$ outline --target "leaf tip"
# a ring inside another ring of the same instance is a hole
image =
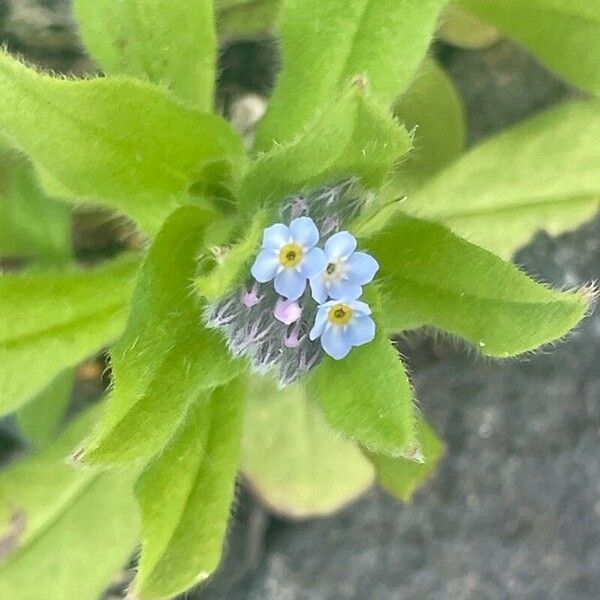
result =
[[[421,444],[417,439],[402,453],[401,457],[406,459],[423,465],[426,461]]]
[[[362,92],[368,91],[369,81],[367,73],[361,73],[356,75],[352,78],[351,83],[352,87]]]
[[[587,308],[587,314],[590,314],[594,309],[599,296],[600,292],[599,286],[597,281],[592,281],[579,289],[578,293],[585,303]]]
[[[85,464],[85,447],[80,447],[71,454],[67,459],[68,463],[74,466],[80,466]]]

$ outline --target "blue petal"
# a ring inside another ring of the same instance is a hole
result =
[[[361,316],[356,318],[348,325],[346,333],[346,339],[354,346],[365,344],[372,341],[375,337],[376,327],[375,323],[370,316]]]
[[[267,282],[273,279],[276,275],[279,264],[278,256],[273,249],[265,249],[259,253],[251,269],[251,272],[253,276],[258,282],[263,283]]]
[[[283,245],[289,242],[291,237],[290,229],[285,225],[281,223],[277,223],[265,229],[263,233],[263,239],[262,248],[271,248],[278,249]]]
[[[334,299],[348,301],[354,300],[358,298],[362,295],[362,287],[349,281],[333,281],[329,288],[329,296]]]
[[[306,278],[304,277],[293,268],[286,268],[276,275],[274,285],[276,292],[282,296],[290,300],[297,300],[303,293],[306,287]]]
[[[346,260],[346,273],[350,281],[362,285],[371,282],[379,268],[379,264],[373,257],[366,253],[362,252],[355,252]]]
[[[319,232],[313,220],[308,217],[299,217],[292,221],[289,228],[294,241],[298,244],[305,248],[311,248],[315,246],[319,240]]]
[[[304,257],[300,265],[300,272],[304,277],[309,278],[315,277],[324,271],[327,265],[327,260],[323,251],[319,248],[312,248]]]
[[[354,300],[347,303],[357,316],[365,316],[373,314],[369,305],[363,302],[357,300]]]
[[[336,258],[342,258],[344,259],[350,256],[354,251],[356,249],[357,243],[356,239],[348,231],[342,231],[332,235],[327,241],[325,245],[325,251],[328,260]]]
[[[310,340],[314,340],[321,336],[325,327],[327,320],[328,311],[325,307],[325,309],[320,309],[318,310],[315,318],[315,322],[309,334]]]
[[[320,304],[324,303],[327,299],[328,295],[328,291],[323,278],[320,274],[315,277],[309,279],[312,295],[312,296],[316,302]]]
[[[342,327],[338,326],[333,326],[326,329],[321,336],[321,344],[325,352],[332,357],[337,360],[344,358],[351,350],[352,344],[347,340]]]

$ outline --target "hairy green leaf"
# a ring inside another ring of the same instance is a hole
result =
[[[0,161],[0,169],[6,169],[6,185],[0,185],[0,255],[34,257],[39,261],[61,264],[71,257],[71,210],[69,206],[50,199],[42,192],[29,167],[21,161],[12,160],[13,164],[5,164],[9,161]]]
[[[446,226],[401,215],[394,224],[367,244],[380,264],[379,277],[386,292],[382,315],[388,331],[396,332],[425,325],[430,325],[457,335],[471,342],[486,355],[506,357],[525,352],[563,336],[579,322],[588,309],[592,296],[588,289],[576,293],[555,291],[534,281],[514,266],[456,236]]]
[[[38,446],[45,446],[54,438],[61,424],[72,395],[75,374],[74,369],[70,368],[58,374],[50,384],[32,400],[18,411],[16,416],[19,427],[21,431],[29,441]]]
[[[143,526],[141,560],[134,593],[137,600],[157,600],[166,599],[185,591],[208,577],[216,568],[220,561],[231,503],[233,499],[235,477],[238,465],[245,401],[245,385],[238,379],[213,391],[208,401],[197,402],[191,406],[184,422],[164,451],[147,467],[136,486],[136,494],[141,507]]]
[[[212,271],[197,278],[195,284],[200,294],[209,300],[215,300],[221,298],[230,290],[240,277],[241,273],[258,248],[266,222],[266,212],[259,210],[254,216],[245,237],[226,251]]]
[[[300,384],[279,390],[274,382],[268,379],[254,377],[250,388],[248,410],[243,441],[242,470],[251,487],[270,508],[286,517],[301,518],[330,514],[355,498],[373,483],[373,469],[354,443],[345,440],[332,430],[325,420],[321,412]]]
[[[347,90],[300,135],[291,143],[276,147],[259,157],[248,170],[241,187],[240,202],[245,210],[255,210],[256,205],[276,205],[286,195],[317,184],[330,183],[337,178],[350,175],[359,175],[366,187],[378,187],[400,157],[411,149],[411,140],[406,130],[360,87],[354,86]]]
[[[317,403],[332,427],[372,451],[390,455],[411,457],[417,450],[417,442],[415,434],[413,397],[411,387],[401,361],[382,325],[383,314],[378,295],[372,289],[365,292],[365,301],[370,303],[377,325],[377,332],[374,341],[353,349],[347,357],[338,362],[327,355],[307,382],[308,393]]]
[[[75,11],[84,42],[105,72],[111,75],[128,75],[166,87],[186,103],[208,112],[212,110],[216,67],[216,38],[212,0],[120,0],[74,0]]]
[[[267,149],[274,143],[290,142],[315,116],[319,110],[328,105],[355,76],[366,77],[375,95],[387,106],[407,88],[426,53],[436,27],[438,17],[448,0],[298,0],[287,0],[283,6],[281,27],[283,66],[267,112],[257,131],[257,147]]]
[[[88,80],[67,80],[44,75],[24,66],[6,53],[0,52],[0,95],[4,104],[0,116],[0,130],[13,145],[30,157],[50,195],[76,202],[87,201],[101,203],[129,215],[147,232],[154,234],[191,185],[206,177],[212,183],[211,165],[243,155],[242,141],[222,117],[197,112],[178,104],[159,88],[133,79],[119,78],[99,78]]]
[[[123,330],[133,286],[133,280],[138,264],[136,259],[128,257],[86,270],[72,267],[69,271],[4,273],[0,275],[0,404],[0,415],[13,411],[46,387],[59,372],[75,365],[117,338]]]
[[[203,246],[203,237],[206,227],[212,220],[213,214],[201,208],[189,206],[178,209],[166,222],[150,250],[140,274],[126,331],[111,353],[114,382],[107,409],[99,429],[88,443],[82,460],[86,462],[107,462],[132,460],[153,455],[165,445],[180,422],[189,403],[197,398],[202,391],[227,382],[241,369],[241,362],[231,358],[219,334],[203,326],[201,301],[194,292],[193,281],[196,270],[196,259]]]
[[[413,461],[402,458],[395,458],[380,454],[366,453],[375,468],[378,483],[383,488],[401,500],[406,502],[410,501],[414,493],[423,482],[434,472],[444,452],[444,445],[430,425],[420,415],[417,421],[417,433],[422,453],[422,462]]]
[[[537,55],[544,64],[573,83],[586,90],[595,94],[600,94],[600,3],[594,0],[461,0],[460,5],[471,11],[482,19],[491,23],[519,41]]]
[[[568,103],[551,109],[481,143],[440,173],[407,200],[402,208],[415,215],[444,222],[459,234],[505,257],[510,257],[518,247],[527,242],[536,231],[544,229],[556,233],[573,227],[590,217],[596,212],[600,203],[600,144],[600,103],[592,101]]]

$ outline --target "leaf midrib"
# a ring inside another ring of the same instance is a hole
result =
[[[405,275],[393,275],[394,280],[400,282],[405,282],[414,287],[428,288],[437,292],[452,296],[459,300],[469,299],[478,302],[500,303],[508,306],[517,307],[541,305],[541,306],[562,305],[568,304],[572,309],[579,305],[579,301],[583,301],[582,297],[575,295],[564,297],[560,300],[550,300],[545,301],[541,300],[522,301],[508,300],[500,297],[488,296],[483,296],[476,293],[458,291],[455,289],[426,281],[419,280],[418,278],[411,277]],[[385,279],[382,279],[382,283],[385,290]],[[551,292],[556,290],[547,290]]]
[[[27,552],[30,547],[34,544],[50,530],[68,511],[70,507],[74,505],[93,484],[102,473],[96,472],[88,478],[82,478],[81,485],[74,486],[75,490],[73,494],[68,497],[67,501],[61,503],[59,507],[49,519],[45,520],[42,526],[38,528],[35,534],[28,538],[26,544],[19,546],[11,553],[6,557],[6,561],[0,562],[0,570],[8,565],[13,560],[21,556]]]

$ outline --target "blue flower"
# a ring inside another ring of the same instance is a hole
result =
[[[355,252],[357,241],[348,231],[342,231],[330,236],[325,245],[326,265],[322,272],[310,278],[310,282],[313,298],[320,304],[324,303],[329,297],[335,299],[358,299],[362,293],[362,285],[370,282],[379,268],[378,262],[368,254],[363,252]]]
[[[351,300],[332,300],[319,305],[314,325],[309,334],[309,338],[313,341],[320,337],[322,349],[336,360],[344,358],[350,351],[352,347],[365,344],[373,340],[375,336],[376,326],[371,316],[371,310],[368,304],[353,299]]]
[[[295,300],[301,297],[305,290],[308,279],[314,277],[325,269],[326,259],[323,250],[315,247],[319,240],[319,232],[313,220],[308,217],[295,218],[288,227],[280,222],[264,229],[262,248],[255,261],[251,271],[255,279],[262,284],[274,279],[274,287],[277,293],[290,300]]]

